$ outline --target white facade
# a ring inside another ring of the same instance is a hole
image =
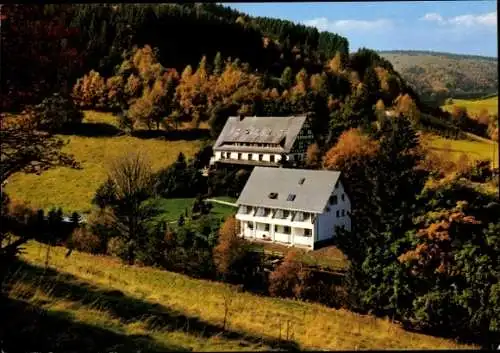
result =
[[[211,160],[211,164],[222,160],[225,161],[231,160],[238,161],[238,160],[245,161],[252,161],[272,163],[278,163],[281,159],[281,155],[278,153],[252,152],[239,152],[219,150],[215,151],[214,155]],[[287,153],[287,160],[292,161],[300,161],[305,159],[305,153]]]
[[[302,246],[310,249],[314,249],[315,243],[333,238],[335,235],[335,226],[344,227],[349,230],[351,226],[349,215],[351,210],[350,202],[341,182],[339,181],[332,192],[327,205],[322,213],[307,212],[307,210],[290,210],[275,208],[266,208],[241,204],[236,215],[236,219],[240,221],[240,235],[244,238],[266,241],[285,244],[292,246]]]

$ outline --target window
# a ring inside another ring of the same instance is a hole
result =
[[[331,205],[336,205],[338,203],[338,199],[337,195],[331,195],[329,199],[330,206]]]
[[[300,178],[299,181],[299,185],[301,185],[305,182],[305,178]]]
[[[252,222],[248,222],[247,224],[249,229],[253,229],[253,223]]]
[[[271,199],[277,199],[278,195],[278,193],[273,192],[271,193],[267,196]]]
[[[336,212],[336,216],[338,219],[339,215],[339,210],[337,210]]]
[[[311,229],[304,229],[304,236],[309,237],[313,234],[312,233]]]
[[[238,160],[241,160],[242,156],[242,154],[240,153],[238,153]]]
[[[275,225],[274,227],[274,231],[277,232],[278,232],[278,225]]]
[[[273,163],[275,162],[275,157],[276,156],[272,155],[270,157],[270,162],[274,162]]]
[[[284,233],[286,234],[290,234],[290,227],[288,226],[284,226]]]
[[[252,160],[252,154],[248,154],[248,155],[247,159],[250,160]]]
[[[294,221],[296,221],[300,222],[304,221],[304,213],[302,212],[296,212],[294,219]]]
[[[339,188],[338,187],[338,181],[335,185],[335,189]]]
[[[259,154],[259,158],[258,156],[259,160],[259,161],[263,161],[263,154]]]
[[[345,215],[345,210],[342,210],[342,217],[346,216]]]
[[[341,200],[344,201],[345,201],[345,196],[343,193],[341,196]]]
[[[270,229],[270,225],[269,224],[265,224],[265,231],[269,231]]]
[[[283,211],[283,218],[285,219],[289,217],[289,211]]]
[[[294,200],[296,196],[295,194],[289,194],[287,198],[287,201],[294,201]]]

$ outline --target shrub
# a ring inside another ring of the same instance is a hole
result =
[[[101,244],[101,248],[102,252],[106,252],[107,247],[109,239],[119,234],[116,228],[113,224],[112,216],[112,212],[107,208],[103,208],[105,209],[93,210],[88,217],[87,222],[87,226],[90,232],[96,235],[99,239]]]
[[[102,252],[101,241],[97,235],[91,233],[87,228],[82,227],[80,228],[76,228],[73,232],[69,241],[69,247],[80,251],[87,252],[93,254],[97,254]]]
[[[296,259],[297,255],[294,251],[288,253],[284,260],[269,276],[269,292],[272,296],[285,297],[292,297],[304,299],[308,290],[308,284],[309,274],[302,263]]]
[[[45,99],[40,104],[35,107],[34,112],[39,121],[39,128],[50,131],[58,131],[64,128],[70,128],[82,122],[83,118],[83,114],[74,103],[72,99],[69,99],[56,93]]]
[[[116,237],[112,237],[114,238],[109,239],[107,246],[107,254],[121,258],[124,258],[126,255],[126,245],[122,238]]]

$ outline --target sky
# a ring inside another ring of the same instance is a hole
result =
[[[226,3],[225,5],[250,15],[284,19],[318,28],[318,30],[334,32],[346,37],[349,41],[351,52],[363,47],[378,50],[423,50],[498,57],[497,9],[495,0],[477,0],[475,1],[415,1],[383,2],[317,2],[273,3]]]

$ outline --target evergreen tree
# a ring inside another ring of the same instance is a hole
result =
[[[213,70],[213,74],[215,75],[219,75],[222,73],[223,67],[223,62],[222,57],[220,52],[217,52],[217,53],[214,59]]]
[[[282,73],[280,81],[281,82],[281,86],[286,90],[290,88],[293,84],[293,75],[292,70],[290,67],[286,67]]]

